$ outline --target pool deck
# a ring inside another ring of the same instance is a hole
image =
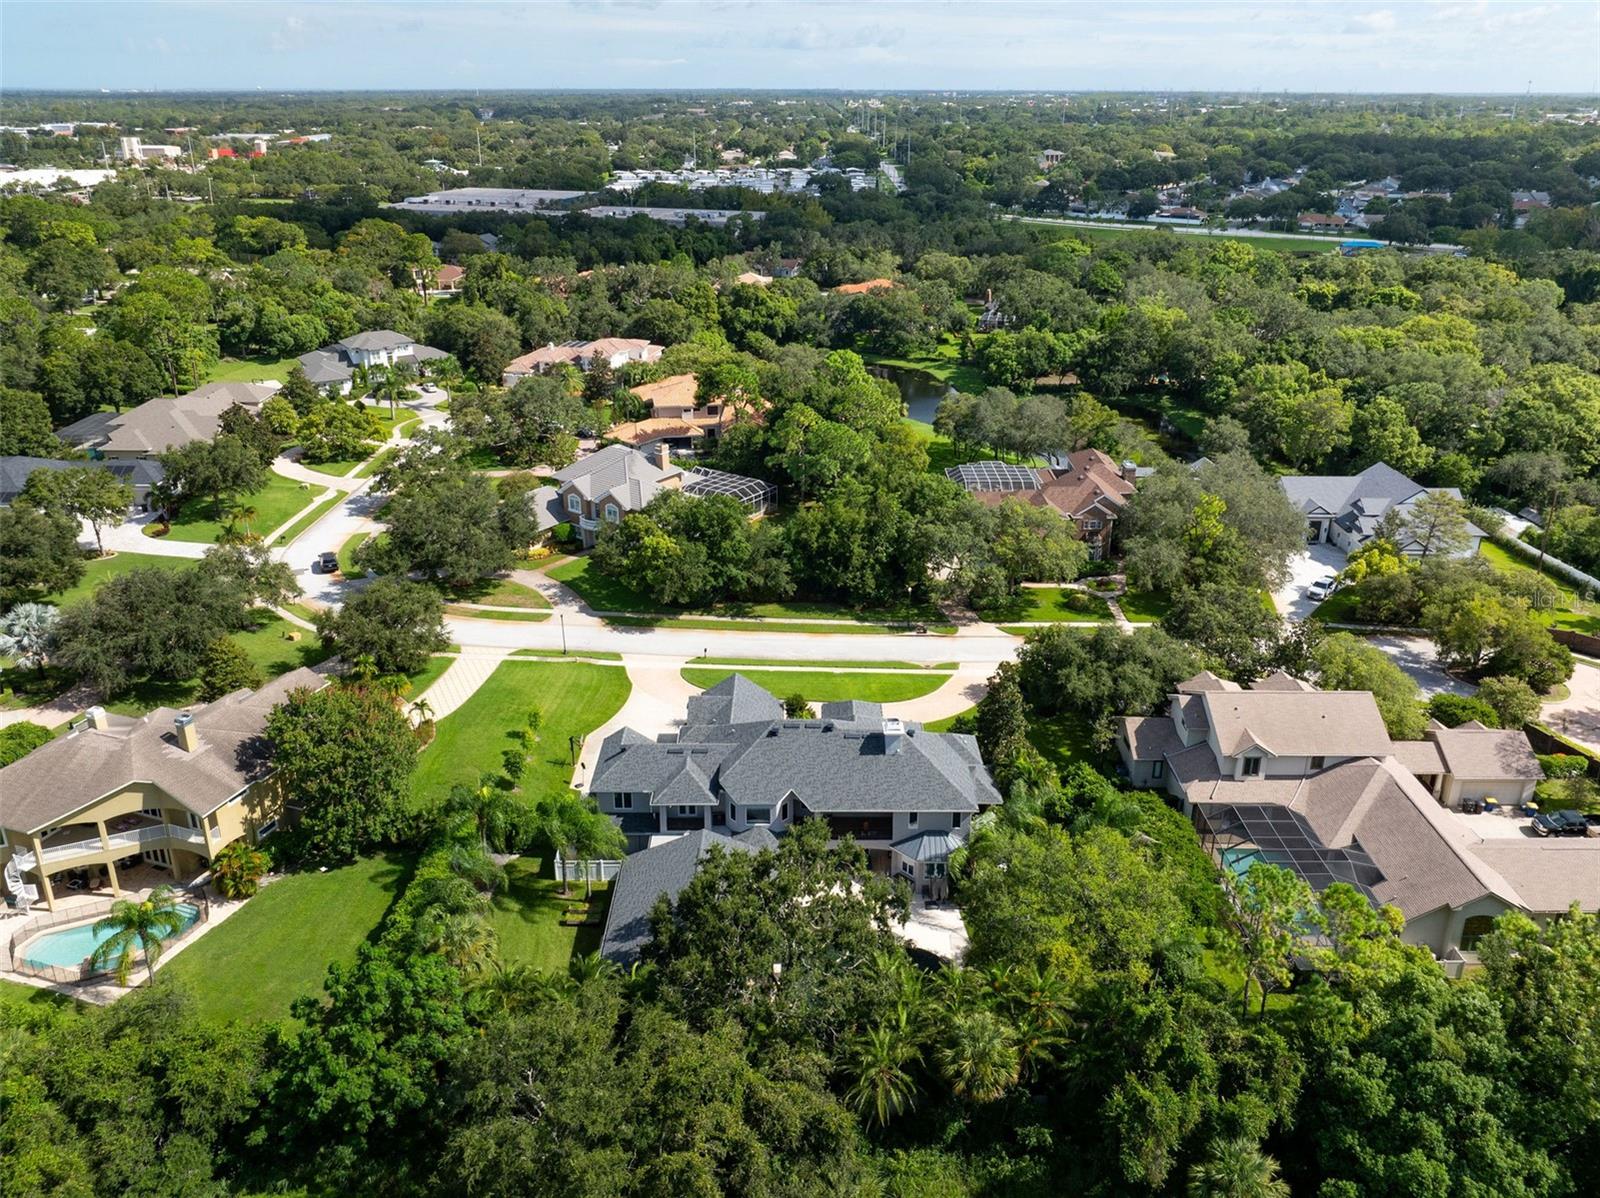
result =
[[[150,980],[141,960],[130,975],[128,987],[119,986],[110,974],[79,983],[57,983],[31,974],[10,969],[0,969],[0,980],[52,991],[98,1005],[108,1005]],[[157,974],[186,949],[245,905],[249,900],[223,900],[208,890],[210,919],[195,925],[190,932],[163,952],[156,966]],[[23,919],[14,916],[0,921],[0,937],[8,941],[37,921],[40,933],[74,925],[57,923],[47,926],[43,920]],[[107,896],[102,894],[74,894],[65,900],[58,900],[58,914],[75,906],[89,908]],[[145,887],[139,890],[124,891],[122,897],[142,899],[155,887]],[[267,875],[259,883],[264,888],[281,875]]]

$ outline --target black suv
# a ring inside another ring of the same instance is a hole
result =
[[[1587,834],[1588,822],[1582,814],[1573,810],[1562,810],[1557,812],[1537,814],[1533,819],[1532,826],[1535,834],[1541,836],[1583,836]]]
[[[316,560],[316,569],[324,574],[331,574],[336,572],[340,569],[336,552],[322,552]]]

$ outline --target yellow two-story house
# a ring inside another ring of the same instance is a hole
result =
[[[294,689],[323,687],[325,679],[311,670],[299,668],[254,691],[243,690],[185,712],[161,707],[138,719],[121,718],[92,707],[75,729],[0,770],[0,862],[9,904],[25,909],[38,901],[55,911],[58,899],[71,890],[122,893],[124,876],[149,866],[183,883],[206,871],[218,850],[242,837],[257,841],[275,830],[284,805],[263,733],[270,712]]]

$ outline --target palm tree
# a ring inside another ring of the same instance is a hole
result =
[[[936,1055],[942,1073],[956,1095],[981,1103],[997,1100],[1018,1081],[1021,1063],[1013,1029],[992,1012],[980,1010],[957,1015],[949,1027],[946,1042],[939,1047]]]
[[[496,959],[491,971],[481,976],[471,989],[489,1006],[505,1013],[523,1010],[561,989],[559,982],[529,963],[506,964]]]
[[[417,719],[418,724],[427,722],[433,716],[433,709],[428,701],[424,698],[419,698],[410,705],[410,711]]]
[[[568,974],[572,981],[579,984],[598,979],[619,976],[621,971],[615,963],[603,957],[597,951],[572,958],[568,966]]]
[[[90,967],[101,970],[112,958],[116,960],[115,971],[118,985],[126,986],[137,952],[143,952],[151,981],[165,940],[179,934],[185,926],[185,916],[178,908],[174,887],[163,885],[157,887],[142,901],[126,899],[117,901],[106,916],[94,925],[94,934],[113,933],[97,944],[90,956]]]
[[[17,666],[42,672],[56,646],[60,609],[50,605],[30,602],[18,604],[0,619],[0,653],[12,658]]]
[[[846,1094],[846,1102],[860,1114],[883,1127],[893,1118],[914,1108],[918,1089],[910,1071],[921,1059],[920,1050],[903,1023],[873,1028],[849,1042],[847,1068],[852,1079]]]
[[[557,852],[567,857],[573,857],[573,844],[578,835],[577,826],[583,817],[584,805],[574,792],[564,791],[547,797],[539,801],[534,810],[531,829],[536,839],[548,848],[553,859]],[[560,870],[563,897],[570,896],[571,890],[565,870]]]
[[[602,858],[620,859],[626,854],[626,841],[624,835],[610,817],[600,812],[593,803],[580,801],[582,815],[575,821],[571,846],[583,869],[587,899],[592,897],[592,874],[588,867],[589,862]]]
[[[507,882],[506,871],[480,845],[456,844],[451,849],[449,862],[452,873],[470,883],[477,889],[491,899],[496,891]]]
[[[251,531],[251,524],[259,515],[258,508],[246,502],[240,501],[234,505],[232,513],[233,519],[242,524],[246,535]]]
[[[455,911],[438,907],[427,910],[418,922],[418,932],[424,946],[440,953],[452,966],[467,972],[481,972],[489,967],[496,957],[497,939],[494,931],[477,910]]]
[[[351,663],[349,669],[349,676],[356,681],[365,683],[370,682],[377,677],[378,671],[375,659],[372,655],[364,653],[356,656]]]
[[[1278,1175],[1278,1164],[1274,1158],[1262,1152],[1257,1144],[1247,1138],[1213,1141],[1204,1160],[1190,1167],[1188,1191],[1191,1198],[1287,1198],[1291,1188]]]
[[[471,820],[483,850],[504,851],[509,844],[521,839],[533,819],[527,803],[514,793],[502,787],[493,775],[481,774],[477,787],[458,785],[453,788],[447,801],[447,809],[454,816]]]

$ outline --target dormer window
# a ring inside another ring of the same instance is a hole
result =
[[[1244,757],[1242,761],[1242,776],[1247,777],[1259,777],[1261,773],[1262,759],[1258,757]]]

